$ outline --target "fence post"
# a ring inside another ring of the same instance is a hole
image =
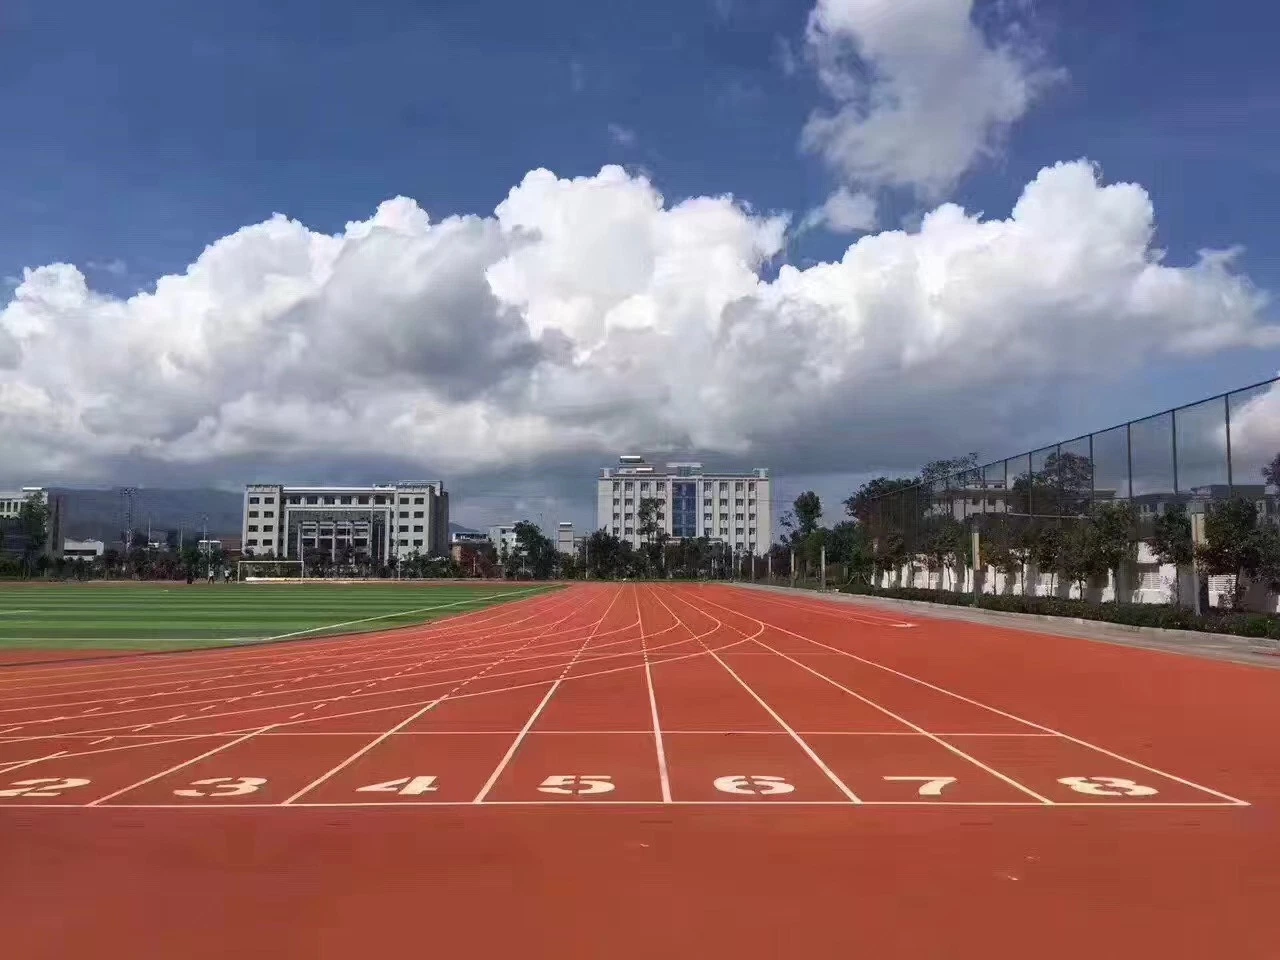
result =
[[[980,538],[976,521],[971,533],[972,564],[971,562],[973,583],[972,587],[973,593],[973,606],[979,606],[980,589],[978,576],[980,549]]]

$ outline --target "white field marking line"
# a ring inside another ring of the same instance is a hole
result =
[[[281,806],[288,806],[332,777],[396,733],[426,713],[439,703],[448,698],[453,690],[422,706],[391,728],[383,732],[335,766],[324,773],[280,803]],[[565,619],[577,612],[582,611],[580,607],[563,618]],[[564,621],[559,621],[549,626],[553,627]],[[527,641],[532,643],[536,637]]]
[[[664,802],[670,802],[672,798],[669,773],[662,732],[660,724],[647,641],[647,636],[644,628],[639,600],[639,587],[635,588],[637,617],[641,626],[641,643],[652,725],[660,777],[661,795]],[[674,621],[683,625],[682,621],[673,617]]]
[[[156,663],[142,663],[132,659],[127,666],[115,667],[103,662],[35,666],[21,669],[21,675],[0,675],[0,691],[10,689],[4,685],[9,681],[23,689],[30,689],[31,675],[63,674],[68,676],[75,672],[91,672],[95,683],[105,683],[136,674],[155,676],[179,675],[179,679],[165,682],[184,682],[181,678],[207,671],[236,669],[241,672],[225,675],[234,676],[300,661],[339,659],[355,652],[368,652],[368,659],[420,644],[422,640],[448,639],[454,634],[480,629],[511,614],[529,612],[531,600],[535,612],[511,622],[518,623],[537,618],[540,612],[539,600],[560,600],[564,595],[557,592],[491,606],[432,621],[409,635],[410,628],[398,631],[393,637],[364,634],[349,638],[316,638],[317,645],[329,640],[337,641],[338,645],[319,647],[312,646],[301,652],[295,650],[289,653],[278,647],[248,652],[242,647],[232,650],[194,650],[185,652],[182,664],[173,670],[158,671]],[[73,678],[47,684],[45,689],[82,682]],[[241,669],[246,664],[252,668],[248,671]],[[35,695],[60,695],[55,692]]]
[[[469,649],[479,650],[502,646],[521,642],[519,638],[504,638],[480,644],[479,640],[486,640],[492,636],[491,631],[484,631],[474,640],[455,645],[441,651],[436,655],[423,662],[434,663],[450,656],[460,650]],[[230,684],[219,688],[206,688],[198,692],[203,696],[213,695],[214,704],[230,702],[224,698],[216,695],[234,689],[254,685],[253,683]],[[84,703],[92,703],[101,701],[88,700],[77,703],[49,704],[43,707],[29,704],[22,707],[3,708],[9,712],[19,712],[33,710],[46,709],[50,710],[68,706],[78,706]],[[311,687],[289,690],[290,695],[316,691],[329,690],[352,682],[349,678],[340,683],[324,684]],[[428,671],[422,676],[430,676],[437,672],[441,674],[466,669],[466,665],[446,667],[437,671]],[[210,702],[209,699],[197,699],[172,705],[193,707],[197,704]],[[173,692],[161,691],[146,696],[173,697]],[[122,711],[116,710],[103,714],[102,718],[132,711]],[[421,657],[424,652],[420,650],[408,656]],[[425,686],[446,684],[449,680],[441,680],[434,684],[429,684]],[[385,665],[368,668],[370,670],[390,668]],[[385,674],[376,678],[375,683],[387,679]],[[572,633],[584,628],[575,628],[561,633]],[[569,640],[561,641],[557,639],[554,643],[570,643],[575,641]],[[263,689],[253,691],[252,695],[257,695],[263,693]],[[44,720],[31,722],[48,722],[52,718],[44,718]],[[536,636],[546,636],[544,627],[544,632]],[[421,685],[416,688],[401,688],[404,689],[420,689]],[[313,703],[313,699],[301,703]],[[556,622],[563,622],[566,617]],[[306,667],[298,667],[297,669],[306,669]],[[120,701],[118,704],[131,701]],[[560,634],[552,634],[549,636],[557,636]],[[148,709],[140,707],[136,710]],[[422,666],[421,662],[415,666]],[[396,692],[392,690],[383,692]],[[525,634],[523,629],[520,634]]]
[[[789,735],[823,773],[846,797],[850,803],[859,804],[863,802],[830,768],[801,736],[724,661],[723,657],[703,644],[711,655]],[[763,623],[756,633],[749,636],[744,631],[729,624],[729,628],[734,630],[750,641],[756,639],[764,628]],[[721,624],[717,618],[700,610],[690,601],[681,599],[678,593],[673,593],[674,597],[697,611]],[[678,617],[659,595],[655,592],[657,598],[673,617]]]
[[[592,638],[594,632],[588,635],[536,706],[514,738],[503,756],[472,801],[475,804],[483,803],[488,794],[515,755],[529,731],[559,687],[565,676]],[[613,598],[596,626],[605,621],[621,593],[621,589],[616,589]]]
[[[487,639],[491,637],[491,633],[485,630],[476,639],[438,651],[440,653],[422,662],[433,663],[440,660],[461,649],[480,649],[504,646],[520,641],[507,638],[492,640],[486,644],[478,641]],[[341,683],[328,684],[314,687],[290,690],[289,694],[296,694],[320,690],[330,690],[336,687],[340,687],[352,681],[348,680]],[[7,708],[12,712],[44,709],[51,710],[73,705],[71,704],[50,704],[43,707],[29,705],[17,708]],[[151,707],[142,706],[129,710],[116,710],[103,714],[93,719],[104,719],[108,717],[131,712],[137,712],[152,709]],[[209,703],[208,699],[196,699],[191,701],[175,704],[171,702],[170,706],[185,706],[192,707],[200,703]],[[214,696],[213,705],[230,702],[243,698],[243,696],[230,699]],[[173,691],[165,692],[163,691],[147,695],[147,697],[173,697]],[[59,717],[55,718],[43,718],[38,720],[28,721],[33,723],[52,722],[59,719],[72,719],[67,717]],[[215,688],[207,688],[198,692],[202,695],[215,694],[219,691]],[[446,673],[467,668],[463,667],[451,667],[435,672]],[[222,692],[233,688],[253,685],[252,682],[221,688]],[[265,693],[265,688],[260,688],[247,696],[254,696]],[[449,680],[442,680],[426,686],[437,686],[447,684]],[[315,700],[308,700],[300,702],[306,706],[315,702]],[[415,655],[421,657],[423,651],[418,651]],[[565,617],[555,622],[560,623],[569,617]],[[118,728],[101,728],[105,730],[117,729]],[[431,675],[434,671],[428,671],[426,675]],[[295,704],[284,704],[285,708]],[[129,701],[120,701],[119,703],[133,702]],[[91,703],[97,701],[82,701]],[[393,690],[383,692],[397,692]],[[575,632],[580,628],[574,628]],[[265,709],[265,707],[254,709]]]
[[[399,687],[368,693],[360,692],[368,689],[371,685],[358,688],[337,699],[341,699],[371,696],[382,696],[398,693],[412,693],[423,690],[447,686],[454,681],[450,678],[435,680],[429,683],[417,684],[405,687]],[[265,704],[244,709],[212,714],[200,719],[216,719],[243,715],[264,710],[282,710],[301,706],[308,707],[315,703],[315,698],[290,703],[278,704]],[[85,734],[114,732],[126,729],[138,730],[138,727],[130,727],[127,721],[121,725],[71,731],[67,734]],[[547,670],[547,665],[516,670],[494,674],[492,678],[511,677],[519,676],[523,674],[536,673]],[[411,701],[404,703],[376,708],[370,711],[358,711],[348,714],[334,715],[338,716],[357,715],[363,712],[374,712],[387,709],[398,709],[409,706],[420,704],[425,701]],[[350,682],[330,684],[319,687],[289,691],[290,694],[299,694],[317,690],[331,690],[346,686]],[[93,719],[105,719],[112,716],[132,712],[145,712],[155,708],[142,706],[128,711],[114,711],[104,714],[97,715]],[[514,641],[502,640],[487,644],[480,644],[473,640],[469,647],[477,649],[484,646],[493,647],[509,644]],[[438,671],[427,671],[423,677],[438,675],[442,673],[451,673],[467,667],[449,667]],[[450,655],[452,650],[442,652],[428,659],[424,663],[433,663]],[[628,625],[597,635],[597,639],[601,636],[611,635],[629,629],[632,625]],[[55,722],[57,720],[73,719],[66,717],[42,719],[28,722],[35,723]],[[214,705],[234,702],[245,697],[236,697],[228,699],[219,699]],[[677,646],[689,640],[680,640],[654,649],[665,649],[671,646]],[[536,636],[524,642],[517,649],[522,649],[528,646],[533,639],[540,639]],[[498,691],[482,691],[474,694],[465,694],[460,696],[476,696]],[[166,721],[156,721],[143,725],[144,728],[157,725]],[[664,659],[658,662],[671,662],[680,657]],[[569,617],[572,613],[554,622],[561,623]],[[333,699],[332,694],[325,694],[323,699],[328,700]],[[508,689],[520,689],[527,685],[517,685]],[[185,705],[190,706],[204,701],[197,700]],[[614,671],[601,671],[592,675],[600,675]],[[503,662],[507,658],[502,658],[497,662]],[[633,669],[629,666],[619,669]],[[555,641],[555,643],[563,643],[567,641]],[[619,642],[629,642],[627,639]]]
[[[250,739],[260,733],[270,729],[270,725],[247,733],[238,738],[213,748],[195,757],[177,764],[165,770],[91,801],[83,806],[92,807],[101,805],[107,801],[173,773]]]
[[[971,763],[1005,783],[1045,804],[1050,804],[1054,802],[999,771],[991,767],[905,718],[786,654],[757,638],[755,642],[813,675],[885,714],[931,740],[953,754]]]
[[[61,757],[67,754],[66,750],[53,753],[45,756],[14,762],[4,764],[0,764],[0,774],[6,774],[12,771],[46,760]]]
[[[817,597],[808,602],[799,602],[778,596],[770,591],[751,591],[751,597],[759,596],[778,604],[797,608],[813,613],[877,626],[901,628],[917,627],[918,624],[887,616],[883,617],[860,610],[855,614],[836,606]]]
[[[789,635],[851,658],[867,665],[884,671],[1011,720],[1077,744],[1138,768],[1220,798],[1236,806],[1251,806],[1248,802],[1159,769],[1139,762],[1048,726],[1034,722],[980,702],[885,665],[836,648],[773,624],[769,626]],[[1056,806],[1067,805],[1055,802]],[[706,601],[718,607],[713,601]]]

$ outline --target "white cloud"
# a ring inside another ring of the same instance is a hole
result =
[[[1047,168],[1028,186],[1007,219],[985,219],[948,203],[925,215],[918,232],[891,231],[859,238],[839,260],[762,279],[761,268],[783,248],[787,218],[753,214],[730,197],[698,197],[668,206],[650,183],[613,166],[571,181],[541,169],[528,174],[490,216],[451,217],[434,223],[413,201],[399,197],[332,237],[279,215],[216,241],[183,274],[161,277],[153,292],[122,299],[95,291],[74,265],[54,264],[27,270],[0,315],[0,479],[120,479],[184,470],[233,482],[264,476],[322,479],[336,472],[366,473],[390,461],[458,481],[597,462],[623,449],[686,450],[808,472],[916,463],[936,453],[975,446],[1008,450],[1043,400],[1059,407],[1072,383],[1098,384],[1163,355],[1280,344],[1280,329],[1261,320],[1265,298],[1217,252],[1184,267],[1163,264],[1152,248],[1153,213],[1148,195],[1135,184],[1099,184],[1095,169],[1083,161]]]
[[[128,271],[126,263],[122,260],[117,258],[113,258],[105,261],[88,261],[86,265],[90,270],[106,273],[113,276],[120,277],[124,276]]]
[[[637,137],[635,131],[620,124],[610,122],[607,127],[610,138],[616,144],[623,147],[629,147],[635,144]]]
[[[823,226],[835,233],[867,232],[874,229],[877,223],[876,214],[877,205],[874,197],[864,192],[854,192],[842,185],[829,196],[823,204],[806,215],[802,224],[803,229]]]
[[[1022,34],[1011,29],[1005,39],[989,38],[973,21],[973,0],[819,0],[808,19],[807,42],[823,87],[834,102],[834,110],[814,112],[804,128],[803,145],[816,152],[846,181],[876,187],[910,187],[931,198],[940,195],[981,158],[992,153],[1009,127],[1026,113],[1039,91],[1060,74],[1039,66],[1037,53]]]

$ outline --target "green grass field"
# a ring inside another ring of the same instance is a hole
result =
[[[411,585],[384,584],[197,584],[0,584],[0,650],[131,649],[166,650],[268,642],[296,638],[374,631],[422,623],[441,617],[474,611],[509,600],[529,597],[550,588],[541,585],[490,583]]]

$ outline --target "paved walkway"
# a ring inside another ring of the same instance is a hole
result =
[[[911,612],[920,617],[995,624],[1034,633],[1058,635],[1271,668],[1280,670],[1280,644],[1264,638],[1249,638],[1220,634],[1122,625],[1072,618],[994,611],[969,607],[832,592],[821,592],[762,584],[739,583],[745,588],[822,599],[832,602]]]

